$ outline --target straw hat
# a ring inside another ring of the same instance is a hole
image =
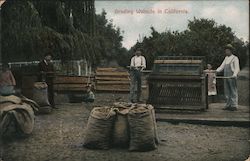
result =
[[[234,50],[234,48],[231,44],[227,44],[224,48],[227,49]]]

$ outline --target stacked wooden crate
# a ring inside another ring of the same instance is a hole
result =
[[[126,70],[118,68],[98,68],[96,69],[95,80],[95,86],[97,91],[116,92],[129,92],[130,86],[130,81],[129,74]]]
[[[61,75],[57,75],[54,79],[54,91],[59,92],[81,92],[86,91],[86,86],[89,84],[91,84],[91,78],[87,76],[71,76]]]

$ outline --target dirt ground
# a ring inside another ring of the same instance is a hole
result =
[[[136,161],[243,161],[247,159],[250,153],[249,151],[250,147],[249,128],[212,126],[184,124],[172,124],[165,122],[157,122],[160,144],[156,150],[148,152],[130,152],[126,149],[117,149],[113,148],[108,150],[90,150],[82,147],[83,137],[85,133],[85,128],[91,107],[97,105],[108,105],[115,101],[120,101],[127,100],[127,96],[123,94],[117,95],[110,94],[102,95],[97,95],[97,100],[94,104],[86,106],[86,104],[77,103],[73,104],[66,103],[58,105],[59,109],[55,110],[49,115],[40,115],[36,116],[35,127],[33,132],[29,137],[10,140],[4,140],[3,147],[1,147],[1,156],[3,161],[129,161],[127,160]]]

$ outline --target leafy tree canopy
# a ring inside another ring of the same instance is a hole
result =
[[[188,28],[184,31],[181,32],[177,31],[172,31],[170,30],[160,33],[153,28],[155,27],[151,27],[151,35],[148,37],[144,37],[142,42],[138,42],[131,48],[129,52],[131,57],[133,50],[139,47],[144,50],[144,54],[147,60],[147,64],[150,69],[153,65],[154,59],[158,56],[176,56],[180,55],[187,56],[205,56],[207,63],[211,63],[215,67],[219,66],[225,56],[224,53],[224,46],[229,43],[233,45],[235,49],[234,54],[238,56],[240,60],[241,67],[245,66],[247,58],[247,51],[249,46],[249,42],[244,42],[235,36],[235,35],[231,28],[224,25],[218,25],[214,20],[210,19],[199,19],[195,18],[188,22]]]

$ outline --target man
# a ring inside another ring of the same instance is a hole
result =
[[[227,44],[225,48],[225,54],[226,56],[220,67],[216,69],[216,72],[220,72],[224,70],[224,78],[225,76],[224,85],[224,92],[226,99],[226,104],[225,108],[222,109],[224,110],[228,110],[233,111],[237,110],[238,104],[237,82],[237,76],[240,70],[239,64],[239,60],[237,56],[233,55],[233,53],[232,53],[234,48],[233,47],[231,44]]]
[[[55,107],[54,98],[53,80],[54,76],[54,69],[53,65],[51,61],[52,60],[52,56],[49,52],[44,55],[44,59],[39,63],[40,77],[40,81],[45,81],[47,83],[48,87],[48,95],[49,103],[51,104],[52,108],[56,108],[55,109],[58,107]]]
[[[134,57],[132,57],[130,65],[131,75],[131,83],[130,96],[130,100],[132,103],[136,102],[140,102],[141,90],[141,77],[143,69],[147,68],[146,67],[146,61],[145,57],[141,55],[142,53],[141,49],[137,49]]]

